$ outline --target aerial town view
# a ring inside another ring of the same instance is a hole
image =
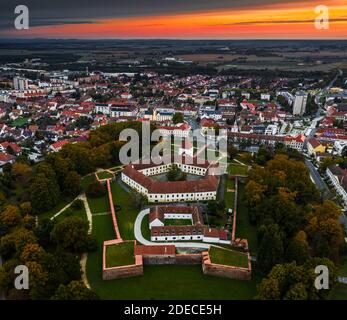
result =
[[[347,105],[347,2],[336,0],[318,8],[316,1],[171,1],[162,7],[159,1],[118,1],[98,0],[98,6],[82,2],[52,1],[41,7],[42,1],[28,1],[24,6],[9,0],[0,5],[0,306],[11,300],[201,300],[305,300],[347,300]],[[125,312],[140,315],[142,311],[133,307]]]

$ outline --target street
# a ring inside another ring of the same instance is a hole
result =
[[[311,176],[314,182],[319,190],[324,192],[325,191],[329,191],[329,190],[326,184],[321,177],[317,170],[314,166],[310,160],[305,159],[305,164],[308,168],[310,171]]]

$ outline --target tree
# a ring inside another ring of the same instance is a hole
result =
[[[314,255],[322,257],[328,257],[334,261],[338,261],[339,253],[344,242],[344,234],[342,226],[338,220],[341,213],[341,209],[331,201],[327,200],[323,204],[315,206],[313,212],[308,218],[308,223],[306,230],[310,243],[314,251]]]
[[[60,153],[62,157],[67,158],[72,162],[73,166],[78,173],[83,176],[95,170],[95,166],[93,162],[90,146],[87,142],[84,144],[81,143],[77,144],[68,144],[64,146]]]
[[[81,176],[75,171],[70,171],[64,181],[64,193],[69,196],[76,196],[80,193],[81,189]]]
[[[3,255],[5,259],[7,257],[14,256],[15,254],[20,255],[24,246],[27,244],[32,243],[37,243],[37,239],[32,231],[28,230],[24,228],[20,228],[16,229],[11,233],[2,237],[0,243],[0,255]]]
[[[286,261],[291,262],[291,261],[295,261],[298,265],[302,265],[303,264],[309,259],[309,246],[306,233],[303,231],[299,231],[295,237],[293,239],[289,240],[289,243],[286,249]]]
[[[55,225],[51,233],[51,238],[57,245],[63,249],[69,250],[72,252],[82,252],[87,250],[89,234],[88,236],[89,225],[88,222],[78,217],[67,217],[60,222]]]
[[[26,184],[29,179],[30,175],[31,175],[32,171],[31,167],[25,163],[21,162],[17,162],[13,164],[12,169],[12,177],[18,181],[23,184]]]
[[[81,280],[81,268],[78,256],[70,253],[59,250],[53,253],[46,253],[43,258],[41,264],[44,269],[49,271],[48,274],[48,278],[45,285],[45,290],[44,294],[47,299],[53,296],[60,285],[65,285],[69,283],[74,280]]]
[[[38,240],[38,242],[41,246],[45,247],[49,245],[50,245],[50,237],[51,231],[52,231],[55,224],[55,222],[51,220],[46,218],[47,219],[40,219],[39,222],[38,226],[36,227],[34,231],[36,236]]]
[[[60,192],[59,187],[54,177],[47,178],[44,174],[41,173],[36,175],[30,187],[30,198],[33,210],[36,213],[41,213],[50,209],[57,205],[60,197]]]
[[[336,282],[336,269],[332,262],[327,259],[314,258],[309,260],[303,265],[298,266],[295,262],[284,264],[279,264],[273,267],[270,273],[262,281],[258,287],[258,298],[265,300],[275,299],[298,300],[312,300],[323,299],[327,297],[329,293],[329,290],[318,290],[315,286],[315,280],[317,276],[315,273],[315,267],[318,265],[324,265],[328,267],[329,271],[329,287],[332,288]]]
[[[167,177],[169,181],[182,181],[186,180],[186,174],[175,164],[173,164],[170,168],[168,172],[167,173]]]
[[[48,279],[48,272],[44,269],[40,263],[34,261],[30,261],[25,264],[28,268],[29,272],[29,294],[31,298],[32,299],[36,300],[37,299],[42,299],[46,298],[45,293],[45,285]]]
[[[174,124],[183,123],[184,121],[184,117],[183,113],[177,112],[179,113],[175,113],[173,116],[172,120]]]
[[[54,169],[57,181],[59,185],[62,190],[64,189],[64,182],[69,173],[69,172],[74,170],[74,166],[72,162],[69,158],[64,158],[59,154],[61,153],[52,153],[47,156],[46,160]]]
[[[108,143],[106,143],[93,149],[93,160],[96,167],[104,167],[102,168],[109,167],[112,163],[111,164],[112,159],[112,155],[111,152],[112,144]]]
[[[45,253],[44,249],[36,243],[29,243],[24,246],[20,256],[20,258],[23,263],[27,263],[29,261],[35,261],[40,263]]]
[[[87,196],[93,198],[98,198],[104,196],[106,193],[106,187],[102,184],[97,181],[94,181],[87,186],[86,193]]]
[[[280,231],[280,227],[276,224],[271,224],[267,225],[261,225],[259,232],[259,249],[257,257],[257,262],[259,266],[260,271],[264,273],[269,272],[274,265],[278,264],[283,262],[284,256],[284,234]]]
[[[8,205],[1,211],[0,216],[0,222],[5,226],[8,228],[14,227],[14,226],[18,225],[21,220],[21,216],[18,207],[14,205]]]
[[[238,154],[238,150],[232,145],[229,145],[227,149],[227,152],[230,159],[234,159],[234,157]]]
[[[129,195],[132,205],[134,208],[135,209],[141,209],[143,205],[145,202],[145,197],[139,193],[134,190],[132,190]]]
[[[98,296],[92,291],[86,287],[82,281],[73,281],[66,285],[60,285],[54,296],[51,298],[54,300],[97,300]]]
[[[75,200],[71,205],[71,208],[78,210],[84,208],[84,202],[80,199]]]
[[[22,213],[22,214],[27,215],[31,214],[32,212],[32,207],[30,202],[22,202],[24,203],[20,204],[20,209]]]

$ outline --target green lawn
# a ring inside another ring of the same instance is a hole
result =
[[[90,183],[91,185],[91,183],[96,181],[96,178],[94,173],[92,174],[90,174],[82,178],[81,185],[82,189],[85,191],[87,188]]]
[[[339,284],[341,283],[337,284],[334,287],[331,291],[329,295],[329,299],[332,300],[347,300],[347,285],[345,284]]]
[[[93,228],[92,232],[93,236],[97,239],[97,250],[94,252],[88,253],[87,264],[87,276],[90,283],[93,288],[95,283],[102,284],[102,264],[103,246],[103,242],[107,240],[111,240],[115,239],[115,234],[114,232],[112,219],[111,215],[104,215],[102,216],[93,216]]]
[[[62,209],[71,202],[74,198],[72,197],[68,197],[62,196],[58,205],[51,209],[47,211],[40,214],[39,215],[39,219],[49,219]]]
[[[231,192],[230,190],[234,190],[235,188],[235,181],[230,179],[226,178],[224,198],[225,199],[226,209],[230,209],[228,208],[234,209],[234,202],[235,192]],[[229,188],[229,193],[228,191]]]
[[[243,165],[237,164],[235,164],[231,163],[228,168],[228,173],[231,175],[247,175],[248,171],[248,167]]]
[[[123,243],[111,245],[106,247],[106,266],[107,268],[127,265],[132,265],[135,263],[134,250],[134,243],[132,242],[125,242]]]
[[[129,194],[123,189],[121,187],[117,182],[111,182],[111,188],[113,197],[114,205],[118,205],[121,207],[120,211],[116,212],[117,219],[120,233],[122,237],[122,239],[127,240],[131,240],[135,239],[134,234],[134,224],[137,216],[140,210],[133,207],[131,201]]]
[[[146,215],[143,219],[141,225],[141,230],[142,234],[145,239],[150,241],[151,239],[151,233],[149,227],[149,215]]]
[[[98,172],[97,175],[100,180],[109,179],[113,178],[115,176],[107,171],[100,171],[102,172]]]
[[[86,221],[87,221],[87,217],[84,205],[79,209],[76,209],[71,207],[71,206],[68,208],[57,217],[56,220],[58,222],[62,220],[67,217],[76,216],[81,218]]]
[[[342,257],[341,258],[341,259],[339,267],[338,275],[342,277],[347,277],[347,257],[346,255]]]
[[[88,197],[88,203],[92,212],[92,214],[108,212],[110,212],[110,208],[109,201],[107,193],[103,196],[98,198],[92,198]]]
[[[96,281],[90,281],[92,287],[95,291],[102,299],[129,300],[154,300],[172,299],[183,300],[189,299],[198,300],[213,300],[222,299],[229,300],[252,299],[257,295],[256,286],[259,280],[245,281],[237,280],[208,276],[203,275],[202,270],[200,265],[190,266],[164,265],[144,265],[144,276],[123,279],[104,281],[100,278]]]
[[[236,159],[247,165],[251,165],[252,164],[252,160],[251,155],[249,152],[241,152],[234,158]]]
[[[232,250],[228,250],[215,247],[211,247],[209,252],[211,261],[213,263],[239,267],[248,268],[248,256],[244,253]]]
[[[189,219],[166,219],[165,221],[165,225],[168,226],[179,226],[192,225],[192,221]]]
[[[249,244],[250,251],[252,255],[256,255],[257,251],[257,229],[255,225],[251,225],[249,221],[249,214],[248,209],[246,205],[243,200],[243,198],[245,191],[245,185],[239,182],[238,185],[238,200],[237,217],[236,234],[236,238],[240,238],[247,239]]]
[[[244,281],[228,279],[203,275],[201,265],[191,266],[163,265],[161,266],[144,266],[144,276],[138,277],[106,281],[102,281],[102,245],[104,240],[110,240],[115,238],[112,223],[111,215],[106,216],[93,216],[93,234],[96,238],[98,243],[98,250],[88,254],[87,267],[87,276],[93,290],[103,299],[193,299],[197,300],[206,299],[252,299],[257,295],[256,286],[260,279],[256,279],[251,281]],[[122,211],[117,213],[118,222],[123,239],[133,239],[133,224],[138,213],[137,210],[129,209],[129,198],[127,193],[116,183],[111,183],[114,198],[117,204],[122,205]],[[142,231],[145,237],[149,237],[148,218],[148,214],[144,220],[142,226]]]
[[[13,126],[22,126],[26,124],[27,124],[28,120],[28,118],[22,118],[24,117],[20,118],[19,118],[13,121],[12,121],[10,125]]]

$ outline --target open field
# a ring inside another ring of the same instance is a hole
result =
[[[141,225],[141,232],[143,236],[145,239],[150,241],[151,239],[151,233],[149,227],[149,215],[146,215],[143,219]]]
[[[108,212],[110,211],[108,196],[106,193],[104,196],[97,198],[92,198],[88,197],[88,203],[90,207],[92,214],[94,214]]]
[[[134,250],[134,243],[132,242],[125,242],[118,244],[110,245],[106,247],[106,266],[107,268],[120,266],[131,265],[135,263]]]
[[[242,175],[246,176],[248,173],[248,167],[243,165],[237,164],[231,163],[233,164],[229,164],[228,169],[228,173],[231,175]]]
[[[225,191],[224,196],[225,204],[227,209],[233,209],[234,207],[234,200],[235,192],[230,190],[234,190],[235,186],[235,181],[227,178],[226,179]]]
[[[92,287],[102,299],[132,300],[136,299],[153,300],[173,299],[182,300],[190,299],[195,300],[213,300],[222,299],[229,300],[252,299],[256,296],[256,286],[260,279],[245,281],[228,279],[203,275],[200,265],[192,266],[162,265],[150,266],[144,265],[144,276],[124,279],[104,281],[100,278],[92,283]]]
[[[228,54],[220,53],[222,54],[211,54],[206,53],[202,54],[190,54],[180,55],[177,57],[183,60],[198,62],[215,62],[232,61],[241,57],[240,55]]]
[[[62,196],[58,205],[51,209],[41,214],[39,214],[39,219],[49,219],[71,202],[71,201],[75,198],[71,197]]]
[[[347,300],[347,285],[345,284],[337,284],[332,290],[329,295],[329,299],[332,300]]]
[[[116,182],[111,182],[111,188],[113,197],[114,205],[120,206],[120,211],[116,212],[117,219],[119,227],[120,234],[124,240],[130,240],[135,239],[134,234],[134,225],[135,221],[140,209],[135,209],[131,202],[130,195]]]
[[[81,183],[82,190],[84,190],[85,191],[89,184],[90,184],[96,181],[96,178],[94,173],[90,174],[82,178]]]
[[[97,175],[100,180],[109,179],[113,178],[114,176],[114,175],[107,171],[99,171],[101,172],[97,172]]]
[[[97,289],[96,284],[101,285],[103,284],[102,277],[102,263],[103,245],[103,241],[115,239],[114,229],[113,228],[112,219],[111,215],[106,215],[104,216],[93,216],[93,228],[92,232],[93,236],[97,239],[97,250],[94,252],[88,253],[87,264],[87,277],[89,282],[93,289]]]
[[[188,225],[192,225],[192,223],[190,219],[166,219],[165,221],[165,225],[168,226],[179,226]]]
[[[74,208],[70,206],[70,207],[63,212],[58,216],[57,216],[55,220],[59,222],[65,218],[73,216],[75,217],[79,217],[86,221],[87,221],[87,217],[85,209],[83,203],[81,208]]]
[[[238,200],[237,217],[236,234],[236,238],[240,238],[247,239],[248,241],[251,255],[256,255],[257,251],[257,229],[255,225],[251,225],[249,219],[249,215],[248,210],[245,203],[244,204],[243,198],[245,191],[245,185],[241,183],[238,183]]]
[[[232,250],[228,250],[214,247],[211,247],[209,252],[210,256],[211,262],[216,264],[220,264],[239,267],[248,268],[248,257],[246,254],[236,251]]]

